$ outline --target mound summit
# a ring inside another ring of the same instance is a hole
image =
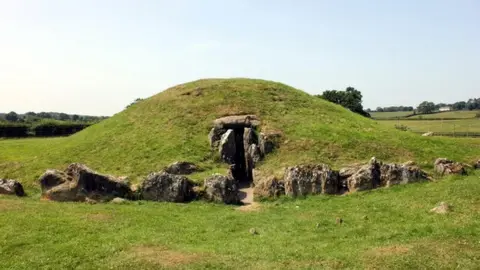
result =
[[[278,135],[277,147],[257,165],[256,169],[262,174],[281,174],[287,166],[311,163],[324,163],[336,167],[355,162],[367,161],[373,156],[385,161],[400,162],[414,160],[419,164],[431,164],[440,155],[464,162],[470,162],[477,157],[480,144],[476,139],[427,138],[383,126],[372,120],[353,113],[342,107],[281,83],[263,80],[238,78],[234,79],[204,79],[178,85],[137,103],[112,117],[67,138],[30,141],[28,145],[38,144],[28,147],[19,142],[14,143],[0,142],[0,151],[16,151],[13,158],[4,158],[0,153],[0,173],[7,177],[15,177],[28,185],[34,185],[35,180],[48,168],[61,168],[71,163],[80,162],[100,171],[115,175],[125,175],[137,181],[149,173],[162,170],[169,164],[178,161],[193,162],[203,170],[192,175],[192,179],[199,180],[215,172],[225,173],[228,166],[222,159],[219,152],[213,150],[209,142],[209,134],[215,125],[215,120],[228,116],[251,115],[256,117],[255,129],[258,133]]]

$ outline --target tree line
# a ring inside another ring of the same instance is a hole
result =
[[[14,123],[29,123],[40,122],[44,120],[48,120],[69,121],[87,123],[95,122],[103,120],[109,117],[101,116],[91,116],[72,114],[72,115],[64,113],[50,112],[42,112],[38,113],[32,112],[28,112],[24,114],[18,114],[12,110],[11,112],[4,114],[0,113],[0,121],[4,121]]]
[[[14,111],[4,114],[0,114],[0,137],[9,138],[32,137],[40,137],[67,136],[80,131],[89,126],[108,117],[106,117],[75,115],[77,114],[71,115],[65,113],[45,112],[36,113],[32,112],[29,112],[25,114],[18,114]]]
[[[369,113],[363,109],[362,100],[363,96],[362,96],[361,92],[353,87],[349,86],[344,91],[338,90],[328,90],[324,91],[321,95],[315,95],[318,97],[326,100],[340,105],[348,109],[353,112],[361,115],[366,117],[370,117]]]
[[[439,110],[444,107],[448,107],[452,110],[480,110],[480,98],[472,98],[466,101],[461,101],[449,104],[441,103],[436,104],[432,102],[426,101],[419,104],[416,108],[412,106],[401,106],[379,107],[375,108],[377,112],[387,112],[410,111],[414,114],[429,114]],[[370,115],[371,109],[364,110],[362,103],[362,99],[363,97],[360,91],[350,86],[345,89],[345,91],[337,90],[326,90],[320,95],[315,96],[340,105],[354,112],[366,117],[371,117]]]
[[[446,103],[439,103],[435,104],[434,102],[424,101],[415,108],[411,106],[401,106],[381,107],[377,107],[376,110],[378,112],[387,112],[408,111],[412,111],[416,114],[427,114],[432,113],[439,110],[444,107],[448,107],[452,110],[458,111],[459,110],[480,110],[480,98],[472,98],[466,101],[460,101],[453,103],[448,104]],[[372,112],[369,108],[367,111]]]

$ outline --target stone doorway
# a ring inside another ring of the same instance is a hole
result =
[[[209,137],[210,143],[213,149],[218,149],[222,161],[230,164],[230,172],[232,177],[242,186],[249,186],[253,181],[253,173],[254,163],[259,160],[260,154],[258,145],[259,141],[256,129],[260,122],[256,116],[252,115],[238,115],[234,116],[228,116],[214,120],[214,126],[210,132]]]

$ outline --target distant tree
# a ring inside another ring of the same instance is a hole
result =
[[[473,110],[480,109],[480,98],[475,98],[473,99],[469,99],[467,103],[466,104],[466,108],[469,110]]]
[[[5,115],[5,119],[8,121],[13,122],[17,122],[19,118],[18,114],[12,111]]]
[[[53,116],[49,113],[43,112],[41,112],[37,114],[38,117],[47,119],[51,119],[52,117]]]
[[[64,113],[60,113],[59,116],[59,120],[66,121],[66,120],[70,120],[70,116],[69,115]]]
[[[72,120],[75,121],[79,121],[80,119],[79,115],[74,114],[73,116],[72,114]]]
[[[434,112],[435,108],[435,104],[433,102],[423,101],[417,108],[417,112],[421,113],[422,114],[428,114]]]
[[[27,112],[26,115],[29,116],[36,116],[36,113],[34,112]]]
[[[412,111],[415,109],[411,106],[392,106],[388,107],[379,107],[378,106],[377,111],[382,112],[396,112],[403,111],[401,112],[408,111]]]
[[[369,113],[363,110],[362,100],[362,96],[361,92],[352,87],[347,87],[345,91],[331,90],[324,91],[320,97],[331,102],[338,104],[354,112],[362,115],[366,117],[370,117]]]
[[[456,102],[452,105],[452,109],[455,110],[465,110],[467,106],[467,103],[464,101],[459,101],[461,102]]]

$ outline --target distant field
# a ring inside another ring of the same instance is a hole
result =
[[[466,118],[464,119],[471,118],[475,118],[478,112],[479,113],[480,113],[480,109],[475,111],[453,111],[438,113],[431,114],[417,115],[409,117],[407,118],[412,119],[451,119]]]
[[[372,117],[372,118],[379,119],[386,119],[396,117],[405,117],[409,115],[413,114],[413,111],[403,111],[399,112],[372,112],[370,113]]]
[[[480,119],[466,119],[462,120],[400,120],[391,120],[377,121],[383,124],[393,126],[398,125],[403,125],[408,127],[411,131],[422,132],[480,132]]]

